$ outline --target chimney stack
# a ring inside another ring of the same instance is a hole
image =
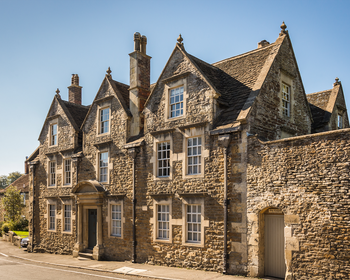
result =
[[[131,122],[130,131],[130,136],[135,136],[139,134],[143,127],[144,121],[140,114],[144,108],[144,105],[149,95],[150,91],[150,61],[151,57],[146,54],[146,48],[147,40],[146,36],[142,36],[137,31],[134,35],[134,52],[129,54],[130,58],[130,86],[129,90],[130,108],[131,113],[133,117]]]
[[[80,86],[79,85],[79,78],[78,74],[72,74],[71,83],[72,84],[68,87],[69,93],[69,102],[81,105],[81,91],[82,87]]]
[[[26,156],[25,165],[25,166],[24,170],[25,174],[29,174],[29,168],[27,160],[28,160],[28,156]]]
[[[261,48],[262,48],[269,45],[271,43],[267,42],[269,41],[263,40],[259,42],[258,45],[258,49]]]

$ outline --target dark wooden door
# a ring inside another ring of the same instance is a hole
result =
[[[88,209],[88,248],[91,249],[96,245],[97,241],[96,231],[97,219],[97,210],[95,209]]]

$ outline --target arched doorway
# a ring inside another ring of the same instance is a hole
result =
[[[271,208],[264,212],[264,243],[265,247],[264,258],[264,272],[265,276],[274,277],[284,279],[286,271],[285,258],[285,253],[284,222],[284,217],[283,212],[279,209],[275,208]]]

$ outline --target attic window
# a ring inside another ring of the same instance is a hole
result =
[[[109,108],[105,108],[100,110],[100,134],[108,133],[109,131]]]
[[[338,119],[337,117],[338,126],[337,124],[338,128],[338,129],[342,129],[343,127],[343,116],[340,114],[338,114]]]
[[[183,115],[183,97],[184,87],[182,86],[170,90],[170,118],[173,118],[178,117]]]
[[[52,146],[57,145],[57,123],[50,125],[50,145]]]
[[[282,105],[283,115],[287,117],[290,117],[290,98],[291,100],[290,91],[290,86],[286,85],[287,84],[282,83]]]

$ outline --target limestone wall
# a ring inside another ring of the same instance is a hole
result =
[[[284,215],[285,229],[285,252],[287,268],[287,278],[292,276],[296,279],[347,279],[350,273],[349,251],[350,247],[349,235],[350,231],[349,221],[350,207],[349,193],[350,181],[349,173],[350,161],[350,129],[342,130],[292,138],[264,143],[253,137],[249,139],[248,150],[247,189],[248,233],[248,270],[250,275],[264,275],[264,261],[263,220],[262,215],[263,211],[271,207],[275,207],[281,209]]]

